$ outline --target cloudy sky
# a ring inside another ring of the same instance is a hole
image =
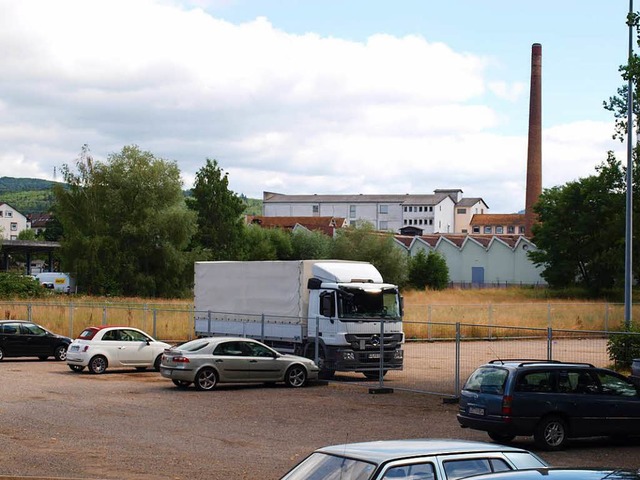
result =
[[[448,0],[0,0],[0,176],[45,178],[61,180],[60,166],[73,164],[83,144],[88,144],[94,157],[102,160],[130,143],[179,164],[187,188],[207,158],[215,159],[229,176],[231,189],[252,198],[262,198],[263,190],[289,194],[392,193],[428,194],[439,188],[462,188],[466,197],[482,197],[494,213],[510,213],[524,208],[531,44],[542,43],[543,117],[543,187],[551,187],[591,174],[612,148],[624,162],[626,146],[611,139],[614,117],[601,106],[624,83],[618,71],[628,55],[628,29],[625,24],[629,1],[617,0]]]

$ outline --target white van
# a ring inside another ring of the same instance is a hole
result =
[[[75,280],[69,273],[53,272],[44,272],[34,275],[38,282],[45,287],[61,293],[75,293]]]

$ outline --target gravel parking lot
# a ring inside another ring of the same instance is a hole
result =
[[[110,371],[101,376],[72,373],[64,363],[9,359],[0,362],[0,476],[41,476],[102,479],[277,479],[313,449],[329,444],[370,440],[421,437],[489,440],[485,433],[460,429],[455,418],[457,406],[443,403],[442,397],[399,391],[389,394],[370,394],[367,388],[358,385],[318,384],[295,390],[280,386],[221,386],[214,392],[180,391],[156,372]],[[537,452],[547,461],[556,466],[589,466],[640,467],[640,440],[614,446],[606,439],[575,440],[565,452]],[[520,438],[515,444],[535,451],[531,438]]]

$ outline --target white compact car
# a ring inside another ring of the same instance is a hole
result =
[[[133,367],[140,370],[152,367],[158,371],[164,349],[172,348],[169,344],[157,341],[143,331],[136,328],[123,326],[99,326],[86,328],[69,346],[66,360],[70,369],[76,372],[81,372],[86,366],[91,373],[98,374],[104,373],[107,368]]]

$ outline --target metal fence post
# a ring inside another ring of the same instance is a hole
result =
[[[27,306],[28,316],[28,321],[30,322],[34,321],[32,319],[32,305],[30,302]]]
[[[70,338],[73,338],[73,312],[74,308],[73,306],[73,302],[70,302],[69,305],[69,334]]]
[[[384,327],[385,319],[381,319],[380,324],[380,345],[379,376],[379,387],[382,388],[384,383],[384,367],[383,369],[384,363]]]
[[[604,324],[604,328],[605,332],[609,332],[608,324],[609,316],[609,306],[608,302],[605,302],[605,309]]]
[[[152,312],[153,330],[152,328],[153,333],[152,335],[154,339],[157,339],[157,310],[154,308]]]
[[[314,359],[315,363],[319,366],[319,316],[316,316],[315,335],[315,341],[314,350],[315,348]]]
[[[427,339],[430,340],[431,338],[431,332],[432,312],[432,306],[430,305],[428,305],[428,310],[427,329]]]
[[[547,317],[548,327],[550,328],[552,327],[551,310],[551,305],[552,304],[548,303],[547,310]]]
[[[454,383],[455,381],[454,392],[456,397],[460,397],[460,371],[461,367],[460,362],[461,338],[461,327],[459,322],[456,323],[455,356],[455,362]]]
[[[551,361],[553,358],[553,350],[552,346],[553,338],[553,332],[551,327],[550,326],[547,330],[547,360]]]
[[[265,315],[266,314],[262,313],[261,318],[261,341],[264,342],[265,330]]]
[[[211,335],[212,333],[211,324],[212,318],[212,312],[209,310],[207,314],[207,331],[208,335]]]
[[[103,306],[103,310],[102,325],[107,325],[107,307],[105,306]]]
[[[489,303],[488,310],[488,323],[489,327],[488,332],[488,338],[491,340],[493,337],[493,305]]]

